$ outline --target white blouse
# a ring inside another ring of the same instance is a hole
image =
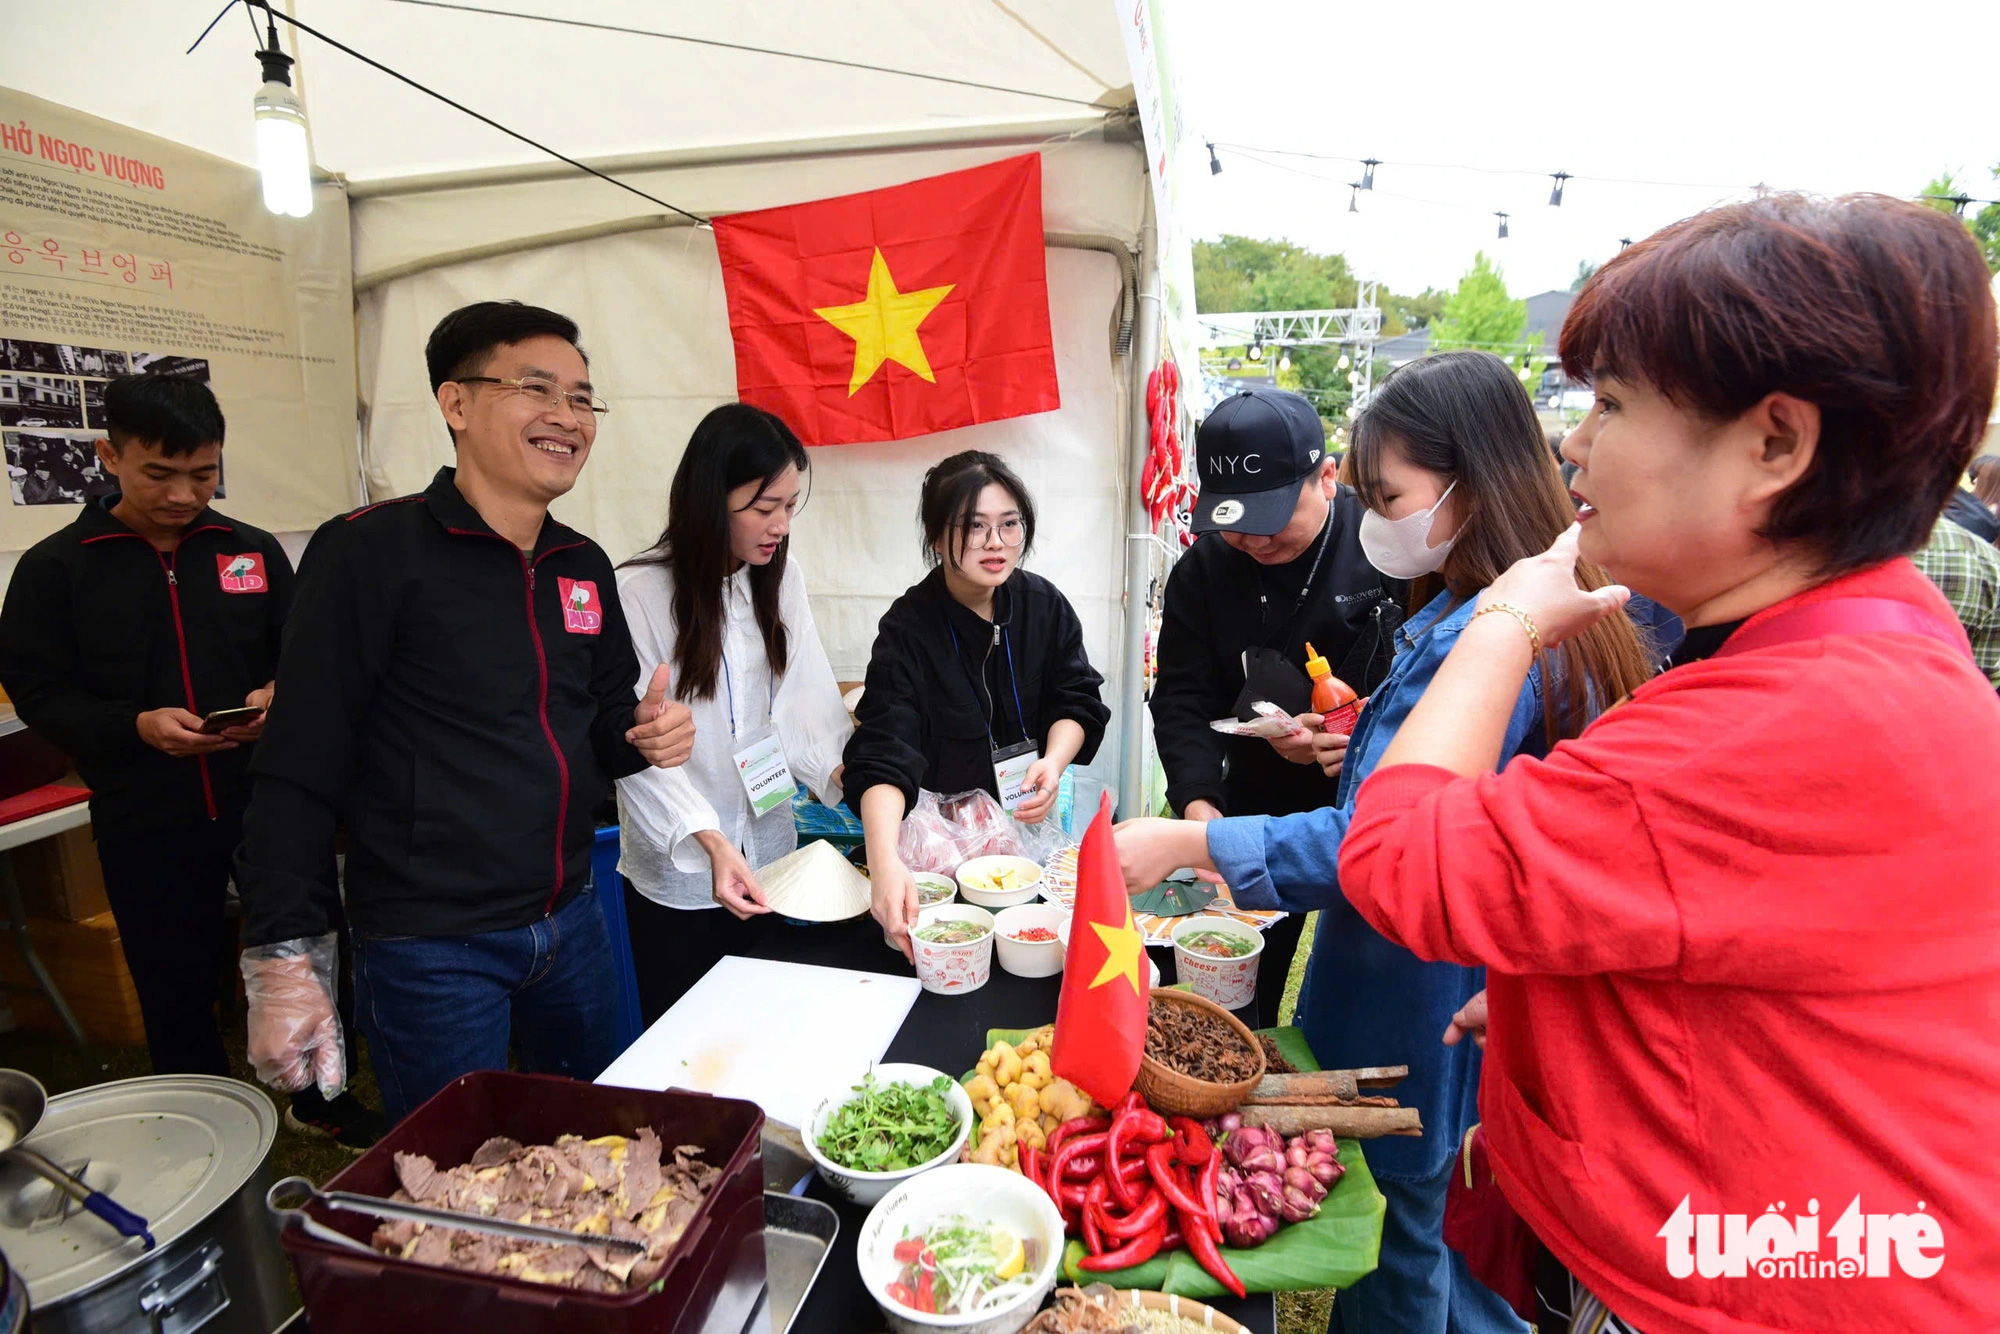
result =
[[[712,696],[688,701],[698,731],[687,763],[675,769],[648,768],[617,782],[621,847],[619,870],[647,899],[682,910],[713,908],[711,864],[694,834],[719,830],[742,852],[754,870],[794,852],[798,841],[790,802],[756,817],[735,763],[735,753],[775,727],[793,774],[830,805],[843,798],[832,779],[853,728],[810,611],[803,575],[796,561],[788,561],[780,589],[779,612],[788,633],[788,666],[775,685],[752,605],[747,565],[725,580],[723,665]],[[672,605],[672,566],[653,564],[622,568],[616,580],[640,667],[637,691],[642,694],[659,664],[673,665],[677,635]]]

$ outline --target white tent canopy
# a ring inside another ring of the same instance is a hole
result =
[[[1126,53],[1112,0],[769,0],[753,6],[602,0],[583,8],[556,0],[274,0],[282,12],[463,103],[672,205],[706,216],[892,185],[1027,151],[1042,152],[1051,311],[1062,408],[905,442],[815,450],[813,491],[794,543],[835,670],[859,678],[881,610],[922,572],[914,521],[918,480],[931,463],[962,448],[989,448],[1017,465],[1042,508],[1042,534],[1030,567],[1057,581],[1076,606],[1119,721],[1133,721],[1141,629],[1128,623],[1130,500],[1158,304],[1139,311],[1138,288],[1152,286],[1146,161],[1131,118]],[[601,392],[614,404],[579,488],[556,509],[620,560],[647,545],[663,526],[668,482],[692,426],[707,409],[736,397],[732,348],[712,235],[639,196],[583,175],[311,37],[286,30],[320,168],[344,177],[352,209],[363,477],[371,498],[418,490],[451,452],[422,371],[422,342],[439,315],[468,300],[514,296],[577,317]],[[241,162],[254,160],[250,103],[258,82],[250,22],[229,12],[193,55],[183,55],[222,0],[47,7],[16,27],[0,51],[0,83]],[[1092,770],[1134,795],[1141,765],[1114,728]],[[841,65],[732,48],[810,53]]]

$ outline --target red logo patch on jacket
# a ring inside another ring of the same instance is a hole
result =
[[[264,561],[261,553],[247,553],[238,555],[218,554],[217,559],[220,586],[223,591],[231,593],[259,593],[267,591],[269,587]]]
[[[559,593],[562,601],[565,630],[570,633],[596,635],[600,633],[603,621],[602,610],[597,587],[594,581],[558,578]]]

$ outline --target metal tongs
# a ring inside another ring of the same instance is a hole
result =
[[[553,1245],[599,1246],[622,1251],[644,1252],[647,1241],[585,1233],[408,1203],[346,1191],[321,1191],[307,1178],[295,1176],[279,1180],[267,1191],[266,1206],[283,1227],[295,1223],[317,1239],[372,1254],[380,1254],[366,1244],[318,1223],[306,1212],[305,1205],[314,1202],[329,1208],[371,1216]]]

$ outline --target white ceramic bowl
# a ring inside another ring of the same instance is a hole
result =
[[[1035,978],[1052,976],[1062,971],[1066,947],[1059,935],[1045,941],[1033,942],[1012,939],[1010,933],[1039,927],[1056,933],[1070,914],[1059,907],[1043,903],[1027,903],[1004,909],[995,915],[995,947],[1000,965],[1005,971],[1017,976]]]
[[[856,1259],[862,1280],[895,1334],[930,1334],[941,1329],[963,1334],[1014,1334],[1027,1324],[1056,1283],[1064,1244],[1063,1221],[1050,1197],[1024,1177],[1004,1168],[975,1164],[949,1164],[908,1180],[890,1191],[871,1211],[856,1239]],[[889,1298],[886,1291],[902,1270],[892,1251],[908,1230],[918,1231],[947,1217],[962,1214],[1004,1227],[1037,1244],[1034,1284],[998,1308],[970,1316],[927,1314],[907,1308]]]
[[[1073,915],[1065,912],[1057,929],[1060,944],[1063,950],[1065,962],[1073,921]],[[1160,985],[1162,976],[1158,964],[1152,959],[1149,948],[1146,959],[1149,972],[1149,989]]]
[[[912,877],[918,887],[920,899],[920,911],[952,902],[958,894],[959,886],[952,877],[932,872],[916,872]],[[942,897],[932,897],[941,893]]]
[[[960,1154],[970,1134],[974,1118],[971,1100],[957,1080],[950,1079],[945,1098],[960,1121],[959,1134],[948,1149],[921,1165],[893,1172],[870,1172],[841,1166],[828,1159],[818,1146],[820,1138],[833,1114],[856,1097],[855,1086],[861,1082],[858,1076],[821,1099],[808,1117],[803,1139],[819,1174],[835,1189],[857,1204],[871,1205],[882,1199],[889,1191],[918,1174],[951,1162]],[[919,1064],[890,1063],[871,1066],[878,1085],[900,1083],[927,1084],[945,1073]]]
[[[1004,908],[1026,903],[1041,895],[1043,869],[1029,858],[1005,855],[990,855],[970,859],[959,866],[955,874],[962,898],[968,902],[987,908]],[[978,879],[1006,869],[1017,871],[1021,878],[1021,887],[1011,890],[996,890],[979,887]]]
[[[1230,918],[1209,914],[1194,914],[1177,923],[1172,932],[1178,978],[1189,985],[1193,992],[1228,1009],[1239,1008],[1254,999],[1264,936],[1254,928]],[[1243,941],[1252,947],[1246,955],[1228,958],[1192,951],[1182,943],[1185,936],[1209,931]]]
[[[924,910],[918,916],[911,940],[917,977],[925,990],[939,994],[962,994],[979,989],[989,980],[994,949],[993,914],[982,908],[968,904],[950,903]],[[937,921],[962,921],[982,924],[990,929],[979,940],[960,944],[941,944],[925,941],[915,933],[923,927]]]

